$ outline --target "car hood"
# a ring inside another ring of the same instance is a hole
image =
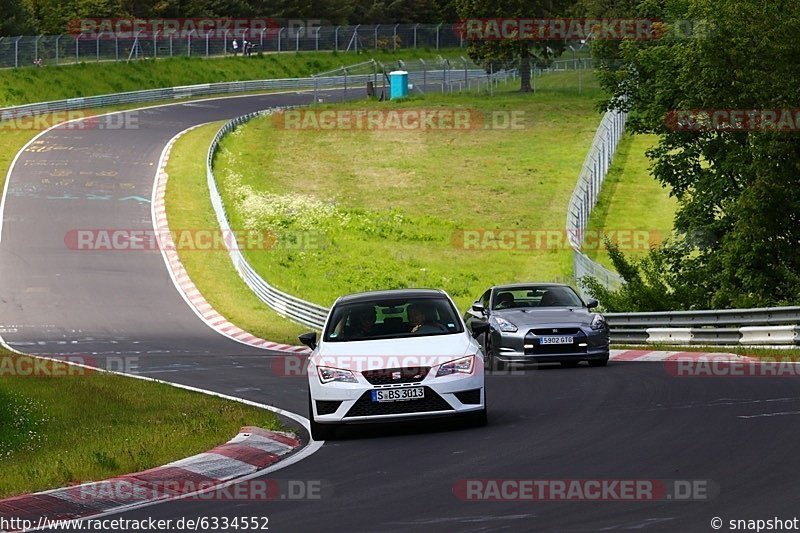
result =
[[[316,365],[359,371],[405,367],[436,366],[474,352],[475,348],[466,332],[461,334],[436,335],[405,338],[342,342],[322,342],[311,358],[311,362]]]
[[[501,317],[509,321],[518,326],[527,326],[557,324],[583,325],[586,326],[590,325],[594,315],[595,314],[584,308],[554,308],[529,308],[497,310],[492,312],[493,315]]]

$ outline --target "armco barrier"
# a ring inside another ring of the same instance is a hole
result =
[[[646,343],[657,344],[732,345],[800,345],[800,307],[762,308],[723,310],[657,312],[645,313],[609,313],[605,315],[611,329],[612,342],[634,344]]]
[[[38,114],[96,108],[114,105],[172,100],[208,96],[253,92],[280,90],[312,90],[345,87],[357,92],[361,91],[366,95],[365,88],[368,81],[376,81],[376,74],[362,74],[358,75],[256,80],[204,84],[137,91],[77,98],[0,108],[0,121]],[[418,84],[422,83],[423,76],[444,84],[451,83],[452,70],[432,70],[425,72],[409,72],[409,81]],[[458,75],[473,79],[486,77],[486,73],[479,69],[458,70]],[[310,103],[314,95],[310,91],[309,99]]]

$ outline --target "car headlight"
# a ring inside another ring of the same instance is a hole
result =
[[[605,328],[607,324],[605,318],[600,314],[595,314],[590,326],[592,330],[600,330]]]
[[[517,326],[509,321],[501,317],[494,316],[490,319],[494,322],[495,327],[502,332],[508,332],[513,333],[518,331]]]
[[[337,382],[358,383],[352,371],[328,367],[318,367],[317,369],[319,378],[322,383]]]
[[[473,369],[475,355],[470,355],[442,364],[440,367],[436,375],[438,377],[461,373],[464,374],[471,374]]]

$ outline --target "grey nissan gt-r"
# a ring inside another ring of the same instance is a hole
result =
[[[478,323],[488,320],[491,330],[481,337],[488,368],[499,370],[510,364],[557,362],[565,366],[575,366],[582,361],[587,361],[592,366],[605,366],[609,358],[609,328],[602,314],[591,311],[599,304],[594,298],[585,303],[569,285],[549,283],[519,283],[492,287],[474,302],[463,318],[469,327],[472,321]]]

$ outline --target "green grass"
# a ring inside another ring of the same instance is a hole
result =
[[[247,257],[263,277],[288,292],[328,306],[340,294],[368,289],[419,286],[446,288],[462,308],[490,285],[519,279],[571,281],[571,255],[566,246],[553,249],[496,251],[467,249],[453,241],[459,231],[477,229],[563,230],[567,203],[600,118],[595,106],[600,94],[595,81],[584,73],[582,93],[578,93],[576,73],[548,74],[537,80],[537,94],[521,95],[510,86],[498,90],[493,98],[478,94],[444,95],[431,93],[399,103],[361,102],[317,109],[356,108],[454,108],[525,112],[526,127],[518,130],[436,131],[289,131],[276,126],[274,118],[252,121],[224,140],[216,162],[217,175],[233,228],[273,231],[286,246],[267,251],[247,251]],[[317,241],[306,248],[290,245],[297,236]]]
[[[410,60],[418,58],[429,60],[442,56],[446,58],[457,58],[465,53],[462,49],[438,50],[418,49],[414,50],[383,51],[360,53],[309,52],[272,54],[259,56],[210,59],[186,57],[113,63],[83,63],[53,67],[0,70],[0,107],[78,97],[157,88],[207,83],[275,78],[302,77],[374,58],[386,64],[399,59]]]
[[[0,480],[0,498],[35,491],[140,471],[209,450],[233,437],[241,427],[250,425],[277,429],[281,426],[275,415],[270,412],[233,402],[160,384],[106,374],[68,375],[64,364],[50,365],[51,375],[29,375],[29,358],[0,352],[2,375],[0,382],[0,461],[3,465]]]
[[[639,257],[646,254],[650,244],[658,244],[671,234],[674,215],[677,208],[677,202],[661,184],[655,180],[650,172],[650,162],[644,152],[656,144],[658,138],[653,135],[626,135],[622,138],[590,219],[587,235],[592,237],[585,242],[585,249],[588,256],[609,268],[614,268],[599,235],[607,234],[620,245],[620,249],[628,256]]]
[[[281,317],[267,307],[246,285],[235,270],[226,250],[206,251],[195,251],[178,248],[179,256],[193,282],[197,285],[208,302],[220,313],[233,323],[252,334],[277,342],[298,344],[297,335],[308,330]],[[166,196],[166,206],[169,225],[172,230],[185,229],[219,229],[211,203],[205,175],[205,153],[222,122],[203,126],[187,133],[176,142],[171,151],[167,167],[168,178]]]

